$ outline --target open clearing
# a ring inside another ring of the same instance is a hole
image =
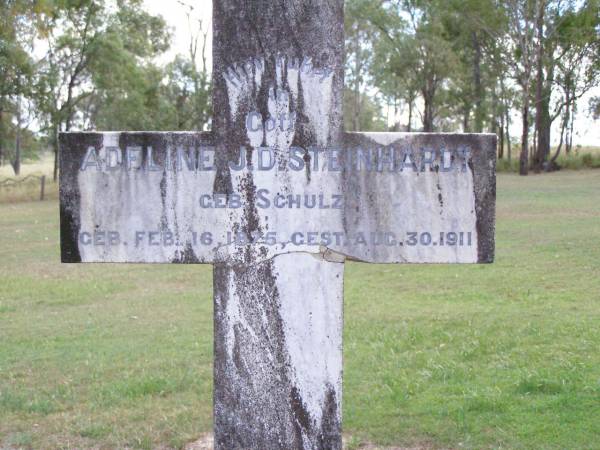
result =
[[[499,176],[497,262],[491,266],[393,266],[349,264],[347,268],[345,302],[344,427],[353,449],[368,441],[382,447],[545,449],[600,449],[600,171],[578,171],[520,178],[512,175]],[[212,429],[212,271],[210,266],[122,266],[110,265],[64,266],[59,263],[58,234],[58,209],[56,201],[0,204],[0,448],[182,448]]]

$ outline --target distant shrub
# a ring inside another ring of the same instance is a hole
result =
[[[569,155],[564,154],[559,157],[556,162],[559,169],[571,170],[594,169],[600,169],[600,152],[589,152],[590,148],[585,148],[586,152],[582,154],[578,151],[574,151]],[[519,169],[519,162],[518,157],[512,159],[511,163],[506,159],[499,159],[497,165],[497,171],[501,173],[518,173]]]
[[[502,158],[504,159],[499,159],[497,163],[497,171],[500,172],[518,172],[519,168],[519,163],[518,159],[512,159],[509,163],[508,159]]]
[[[580,156],[564,156],[559,158],[557,162],[558,162],[559,166],[565,169],[572,170],[580,170],[584,167],[583,162],[583,158]]]

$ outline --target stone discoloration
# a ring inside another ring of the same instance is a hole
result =
[[[409,168],[403,172],[373,171],[313,172],[309,181],[303,172],[230,170],[195,172],[183,167],[182,171],[90,170],[81,173],[79,168],[89,147],[94,147],[103,159],[110,148],[142,148],[142,160],[148,158],[147,149],[152,148],[152,159],[162,168],[170,148],[172,161],[178,149],[212,144],[211,135],[191,133],[100,133],[62,134],[63,143],[61,193],[64,262],[126,262],[251,264],[291,253],[335,254],[361,261],[379,263],[488,263],[494,258],[495,187],[494,137],[450,134],[409,135],[400,133],[386,133],[379,136],[390,143],[385,147],[361,134],[348,133],[344,145],[350,151],[359,147],[376,149],[469,148],[471,156],[465,172],[458,170],[446,173],[438,170],[415,171]],[[292,245],[284,239],[272,246],[257,244],[245,246],[225,245],[227,232],[251,232],[284,231],[340,231],[348,234],[395,231],[399,236],[409,231],[472,231],[475,242],[470,248],[457,246],[412,248],[407,246],[353,245],[351,241],[338,245]],[[133,240],[136,230],[171,230],[182,245],[178,247],[129,246],[80,246],[77,240],[78,232],[96,230],[116,230]],[[345,209],[257,208],[254,200],[259,189],[266,189],[273,193],[294,194],[328,198],[341,193],[345,198]],[[200,207],[199,197],[216,191],[243,196],[243,206],[237,210]],[[215,238],[210,246],[191,239],[193,233],[210,232]],[[249,147],[248,158],[257,166],[257,149]],[[321,155],[321,164],[327,166],[327,159]]]
[[[60,134],[60,143],[60,191],[61,259],[63,263],[77,263],[82,262],[78,240],[81,224],[80,212],[81,208],[79,187],[76,181],[83,156],[89,147],[99,150],[102,144],[102,135],[96,134],[91,135],[77,134]]]
[[[493,263],[495,256],[495,234],[496,212],[496,157],[497,139],[495,135],[486,137],[479,135],[472,138],[479,143],[480,151],[473,154],[471,169],[476,175],[474,179],[474,187],[476,202],[478,244],[478,263]]]
[[[215,270],[215,284],[228,289],[215,295],[215,443],[219,449],[269,448],[294,449],[342,448],[336,442],[319,440],[325,434],[341,435],[341,418],[338,407],[333,415],[327,409],[326,386],[332,386],[336,403],[341,396],[341,336],[342,276],[330,280],[319,275],[343,270],[343,265],[316,259],[306,254],[287,255],[264,248],[248,247],[239,251],[243,265],[224,265]],[[234,158],[241,146],[255,147],[269,145],[281,151],[295,145],[302,147],[339,141],[342,126],[341,99],[343,84],[343,0],[242,3],[236,0],[223,0],[214,4],[214,134],[219,150],[218,163],[221,170]],[[302,182],[286,171],[275,170],[267,173],[251,172],[231,176],[233,189],[240,185],[247,194],[243,210],[231,212],[227,222],[233,228],[248,234],[297,225],[291,216],[271,211],[268,217],[258,212],[252,192],[261,187],[282,193],[306,185],[311,177],[303,177]],[[245,125],[246,116],[256,110],[264,117],[295,113],[298,118],[294,131],[276,129],[269,133],[249,133]],[[309,63],[318,70],[334,69],[322,84],[311,70],[302,70]],[[317,347],[304,346],[303,340],[323,346],[323,354],[314,353]],[[318,185],[318,189],[333,189],[337,184],[329,182]],[[311,303],[302,308],[297,304],[303,295]],[[307,368],[304,358],[309,358],[316,368]],[[332,415],[323,422],[323,411]],[[237,76],[231,77],[231,70],[236,70]]]
[[[385,169],[380,172],[366,171],[345,171],[342,181],[344,192],[352,194],[347,201],[343,219],[345,231],[350,234],[360,231],[365,233],[390,230],[421,232],[431,232],[434,236],[447,230],[473,232],[476,246],[464,246],[349,246],[333,249],[353,259],[367,262],[390,263],[488,263],[494,260],[495,181],[496,135],[416,133],[347,133],[345,137],[345,149],[380,149],[381,155],[393,148],[401,156],[405,151],[416,155],[411,162],[417,167],[391,173]],[[461,160],[454,162],[458,169],[447,172],[428,164],[423,171],[423,164],[418,159],[422,150],[429,150],[434,152],[468,150],[470,157],[464,165],[464,171],[460,168],[463,164]]]
[[[320,440],[323,435],[339,434],[341,388],[342,284],[343,264],[335,264],[317,260],[308,255],[285,255],[256,266],[236,269],[220,266],[215,266],[215,437],[218,448],[337,448],[319,445]],[[300,268],[299,277],[311,275],[311,286],[288,279]],[[264,443],[265,447],[256,446],[256,442]]]

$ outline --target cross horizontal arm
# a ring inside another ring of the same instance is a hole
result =
[[[61,135],[61,223],[62,257],[64,262],[179,263],[245,264],[245,255],[251,246],[260,257],[254,263],[291,253],[308,253],[336,261],[346,258],[376,263],[489,263],[494,257],[495,173],[495,135],[372,133],[346,133],[342,145],[330,149],[293,148],[285,156],[268,147],[242,148],[238,162],[224,164],[218,157],[211,133],[69,133]],[[252,236],[242,233],[249,208],[255,208],[263,228]],[[214,189],[225,180],[227,187]]]

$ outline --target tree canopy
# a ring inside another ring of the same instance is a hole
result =
[[[515,115],[521,117],[520,158],[521,173],[553,169],[560,151],[572,151],[575,119],[579,113],[599,117],[598,96],[581,110],[580,102],[600,81],[600,27],[599,0],[346,0],[346,85],[344,107],[347,130],[438,131],[491,132],[499,135],[499,158],[512,157]],[[143,0],[0,0],[0,163],[10,162],[18,174],[21,156],[33,154],[42,144],[56,150],[58,132],[73,130],[203,130],[211,126],[211,82],[206,53],[208,32],[206,25],[193,15],[193,6],[177,2],[188,14],[189,47],[166,62],[164,54],[171,47],[174,36],[162,17],[146,12]],[[558,148],[551,153],[550,141],[560,141]]]

